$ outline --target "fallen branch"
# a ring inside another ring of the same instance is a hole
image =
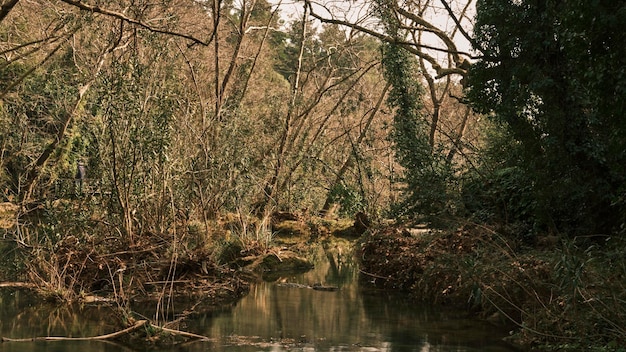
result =
[[[128,328],[109,334],[90,337],[57,337],[53,336],[16,339],[2,337],[0,341],[5,342],[21,342],[44,341],[80,341],[103,340],[114,339],[114,338],[130,333],[150,324],[147,320],[139,320],[132,326]]]
[[[0,282],[0,288],[26,288],[33,289],[37,287],[35,284],[24,282]]]
[[[370,273],[367,272],[360,269],[359,268],[359,272],[365,275],[375,278],[387,280],[391,279],[390,277],[386,277]]]
[[[210,338],[205,336],[187,332],[178,330],[171,329],[163,327],[158,327],[156,328],[161,330],[161,331],[176,335],[184,336],[186,337],[195,338],[204,341],[208,341],[212,340]]]
[[[208,341],[211,339],[205,336],[204,336],[183,331],[160,327],[152,325],[148,320],[139,320],[132,326],[122,330],[112,333],[103,335],[88,337],[59,337],[53,336],[15,339],[3,337],[0,338],[0,342],[22,342],[45,341],[84,341],[107,340],[111,340],[130,333],[145,327],[146,328],[152,327],[156,330],[166,332],[175,335],[198,339],[204,341]]]

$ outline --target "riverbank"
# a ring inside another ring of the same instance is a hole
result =
[[[173,348],[181,352],[218,351],[222,352],[285,351],[301,350],[318,351],[344,350],[349,351],[410,349],[450,350],[477,350],[499,352],[520,352],[512,346],[500,340],[507,332],[482,321],[468,317],[465,312],[428,304],[418,304],[403,293],[395,290],[382,290],[360,280],[357,257],[353,255],[354,240],[332,236],[307,244],[306,257],[312,260],[314,268],[303,273],[283,272],[275,280],[255,282],[250,288],[250,292],[233,304],[227,304],[210,311],[198,306],[184,319],[163,324],[169,329],[160,335],[156,322],[151,320],[147,330],[140,319],[129,329],[122,330],[119,323],[111,319],[110,306],[91,304],[53,304],[30,299],[23,294],[5,294],[0,289],[0,299],[3,303],[0,320],[12,324],[0,324],[0,336],[7,337],[2,347],[8,351],[30,350],[35,351],[52,348],[90,352],[103,352],[114,348],[121,351],[134,351],[148,349],[169,350]],[[133,306],[139,314],[151,317],[156,306],[148,304],[144,307],[135,302]],[[143,331],[158,332],[148,338],[127,340],[134,335],[140,338]],[[50,336],[78,337],[82,340],[47,338]],[[116,333],[114,341],[95,342]],[[185,301],[179,299],[174,302],[178,312]],[[189,332],[193,336],[181,336],[180,331]],[[318,290],[320,285],[333,290]],[[31,337],[43,337],[31,342]],[[177,343],[173,347],[164,343]]]
[[[626,265],[623,255],[626,244],[613,238],[592,242],[585,240],[564,240],[554,237],[541,237],[535,244],[522,243],[487,226],[468,224],[443,231],[399,225],[365,225],[363,219],[331,219],[299,214],[277,212],[261,218],[246,214],[229,214],[214,220],[201,222],[181,218],[175,226],[156,232],[145,229],[128,236],[108,224],[103,214],[90,213],[73,203],[53,205],[55,211],[31,216],[29,226],[14,224],[6,230],[0,246],[2,266],[1,281],[31,288],[44,300],[70,303],[115,305],[118,309],[120,326],[124,328],[139,319],[130,314],[138,304],[147,304],[160,309],[155,319],[164,322],[235,302],[248,293],[251,282],[279,277],[281,270],[307,270],[312,266],[306,255],[313,243],[324,243],[330,238],[358,239],[356,250],[362,279],[382,287],[407,292],[417,301],[460,309],[499,326],[511,326],[511,342],[532,348],[571,350],[595,348],[600,351],[619,351],[625,345],[626,307]],[[174,299],[184,298],[188,304],[172,309]]]
[[[4,236],[0,242],[0,281],[5,289],[28,290],[35,294],[38,300],[52,302],[60,306],[78,305],[101,305],[115,308],[108,311],[118,323],[120,331],[147,317],[137,311],[151,311],[148,319],[158,327],[182,320],[188,315],[206,312],[233,304],[248,294],[251,284],[263,280],[269,280],[283,272],[303,272],[313,267],[307,256],[308,242],[325,238],[334,233],[351,232],[351,221],[304,218],[294,214],[274,213],[262,218],[242,213],[232,213],[210,220],[201,221],[181,218],[174,225],[160,231],[144,228],[128,234],[107,219],[107,214],[89,206],[88,199],[45,204],[26,215],[19,214],[20,209],[16,206],[2,208]],[[151,341],[155,336],[144,336]]]
[[[580,351],[585,350],[608,351],[624,351],[626,346],[626,262],[623,256],[625,245],[616,239],[608,238],[601,243],[583,240],[567,240],[555,238],[541,238],[533,245],[524,244],[484,226],[468,223],[453,230],[441,231],[393,226],[374,230],[359,241],[359,254],[364,277],[382,287],[404,290],[417,300],[455,307],[473,312],[476,316],[499,325],[506,324],[511,325],[511,335],[508,340],[532,350]]]

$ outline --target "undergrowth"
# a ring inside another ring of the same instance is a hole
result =
[[[370,280],[382,286],[406,290],[419,300],[463,308],[494,323],[511,325],[515,334],[509,339],[519,344],[536,348],[567,350],[584,350],[595,348],[605,351],[621,351],[626,345],[626,259],[623,255],[626,244],[617,238],[608,238],[602,242],[590,242],[584,239],[563,240],[547,247],[537,248],[527,246],[486,227],[473,224],[463,226],[454,231],[419,231],[394,227],[374,231],[360,242],[362,269]]]
[[[232,298],[242,294],[247,290],[247,284],[219,259],[227,244],[226,237],[227,229],[216,221],[212,229],[197,223],[182,221],[173,223],[163,231],[156,231],[140,224],[131,238],[103,213],[98,213],[86,199],[80,202],[56,202],[42,205],[41,209],[22,217],[21,223],[9,230],[5,236],[5,248],[14,247],[13,253],[18,253],[16,279],[32,283],[40,294],[47,299],[62,302],[91,301],[96,297],[126,308],[129,301],[151,299],[158,303],[157,311],[167,310],[168,300],[175,295],[212,297],[220,295],[219,290],[226,290]],[[265,230],[261,229],[256,234],[250,232],[251,227],[245,224],[231,237],[248,247],[266,245]]]

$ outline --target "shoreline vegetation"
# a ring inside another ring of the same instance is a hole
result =
[[[541,236],[536,244],[526,244],[484,225],[468,223],[451,230],[426,230],[400,226],[377,229],[360,241],[359,253],[362,268],[373,281],[385,288],[406,290],[416,300],[464,309],[479,318],[511,327],[511,335],[505,339],[528,350],[589,351],[623,351],[626,343],[626,320],[624,299],[626,292],[626,268],[623,256],[625,245],[620,239],[603,237],[590,244],[588,239],[569,239]]]
[[[152,302],[158,307],[165,307],[168,301],[183,297],[201,299],[205,306],[213,307],[234,302],[246,294],[251,283],[284,271],[306,271],[312,266],[304,254],[311,243],[342,237],[350,239],[360,263],[361,279],[383,288],[408,292],[413,299],[465,311],[476,318],[511,327],[511,335],[505,340],[527,350],[549,350],[572,351],[599,346],[598,351],[619,351],[624,342],[626,321],[624,301],[626,267],[622,256],[624,245],[613,238],[582,239],[539,238],[535,244],[523,243],[486,225],[467,223],[444,229],[379,222],[363,230],[362,219],[333,219],[303,216],[289,213],[275,213],[272,220],[232,214],[215,223],[210,237],[199,239],[197,227],[189,226],[168,238],[152,234],[135,237],[136,246],[121,243],[119,238],[93,238],[97,227],[90,228],[83,236],[63,235],[54,243],[36,235],[37,228],[5,228],[2,250],[4,260],[1,287],[33,290],[42,299],[64,304],[77,303],[111,305],[120,316],[121,332],[110,335],[111,339],[139,330],[136,324],[150,325],[153,335],[143,337],[143,343],[155,343],[160,332],[181,337],[164,339],[168,344],[201,337],[192,334],[159,328],[159,317],[154,322],[140,321],[132,314],[133,302]],[[247,232],[236,232],[233,223],[247,222]],[[33,340],[3,338],[4,342]],[[8,261],[12,261],[14,270],[7,273]]]

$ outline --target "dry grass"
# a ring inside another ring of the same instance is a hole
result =
[[[3,202],[5,203],[0,203],[0,229],[9,229],[17,224],[18,213],[19,207],[13,203],[7,202]]]

